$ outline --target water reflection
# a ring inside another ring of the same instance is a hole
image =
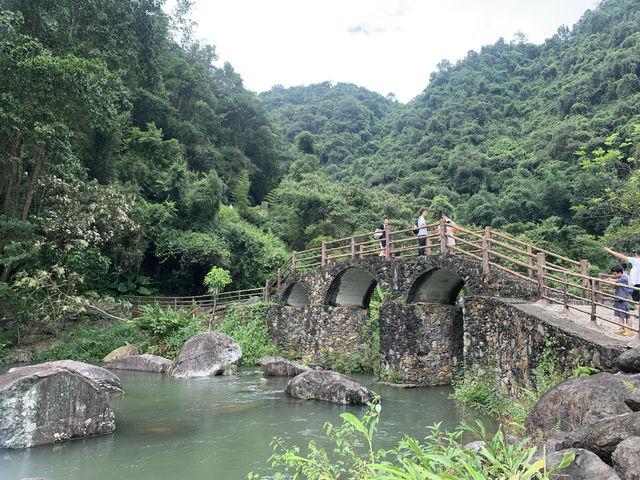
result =
[[[138,372],[118,371],[126,395],[110,400],[116,415],[116,432],[111,435],[22,450],[0,450],[0,480],[42,476],[53,480],[110,479],[162,480],[167,479],[245,479],[249,470],[267,475],[271,472],[266,460],[271,454],[270,442],[275,435],[284,439],[287,444],[305,446],[311,440],[322,439],[324,422],[340,424],[339,414],[347,411],[361,417],[367,407],[335,405],[326,402],[292,399],[282,393],[288,379],[279,377],[261,378],[251,369],[241,369],[237,376],[196,379],[173,379],[168,376]],[[374,377],[366,375],[352,375],[354,379],[379,393],[383,397],[381,420],[377,437],[378,448],[392,448],[404,433],[422,439],[429,433],[426,427],[442,421],[444,428],[454,428],[463,418],[463,414],[449,398],[451,387],[400,389],[374,383]]]

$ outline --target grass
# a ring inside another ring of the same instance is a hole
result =
[[[104,326],[77,326],[70,331],[62,344],[40,353],[35,353],[33,359],[34,363],[65,359],[70,359],[90,363],[99,363],[109,353],[119,347],[129,344],[137,344],[143,348],[149,343],[149,337],[134,325],[128,322],[117,322]]]

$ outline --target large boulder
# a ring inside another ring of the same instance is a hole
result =
[[[539,429],[547,436],[557,430],[568,432],[602,419],[622,414],[628,413],[632,410],[625,404],[625,400],[633,388],[640,387],[640,375],[612,374],[602,372],[588,377],[574,377],[566,380],[549,389],[540,399],[525,420],[525,425],[529,434],[534,434]]]
[[[635,389],[629,393],[625,400],[625,404],[633,411],[640,411],[640,389]]]
[[[123,391],[120,380],[116,375],[105,368],[82,362],[71,360],[60,360],[56,361],[22,367],[16,367],[9,370],[9,373],[16,372],[21,372],[28,375],[30,372],[37,371],[48,366],[52,366],[64,368],[84,376],[94,383],[110,397],[121,395]]]
[[[615,361],[616,367],[625,372],[636,373],[640,373],[640,345],[624,352],[617,357]]]
[[[564,468],[556,471],[549,475],[550,480],[621,480],[615,470],[601,460],[596,454],[584,449],[573,449],[575,456],[574,460],[571,464]],[[570,449],[548,452],[545,457],[546,470],[550,470],[557,467],[563,459],[565,454],[571,452],[571,448]]]
[[[171,366],[171,360],[159,356],[147,354],[140,355],[133,355],[110,362],[107,366],[108,369],[114,369],[140,371],[159,373],[164,373],[168,371]]]
[[[357,383],[346,376],[332,371],[321,371],[309,370],[298,375],[291,380],[287,385],[285,389],[285,393],[296,398],[321,400],[341,404],[365,404],[373,401],[376,396],[376,393]]]
[[[228,335],[216,332],[204,332],[196,335],[187,341],[181,348],[169,372],[173,376],[179,378],[202,377],[222,374],[227,367],[231,365],[239,366],[242,359],[242,352],[238,344]]]
[[[640,437],[634,436],[626,439],[619,443],[612,455],[612,463],[614,468],[623,480],[640,480]]]
[[[117,348],[104,357],[103,362],[108,363],[134,355],[138,355],[142,354],[142,350],[138,345],[130,344]]]
[[[268,356],[260,359],[260,368],[266,375],[275,376],[295,376],[306,371],[310,370],[309,367],[290,361],[282,357]]]
[[[111,433],[115,428],[114,414],[109,404],[107,393],[86,376],[62,366],[56,365],[52,362],[27,368],[20,368],[0,376],[0,448],[23,448],[60,442],[75,438]]]
[[[615,416],[598,421],[580,428],[567,434],[562,441],[562,448],[584,448],[598,455],[601,459],[607,463],[611,463],[612,454],[620,443],[627,438],[635,436],[640,436],[640,412],[635,412],[627,414]]]

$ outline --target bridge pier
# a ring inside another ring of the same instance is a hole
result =
[[[463,316],[461,308],[453,305],[434,303],[423,303],[407,304],[396,302],[386,302],[380,308],[380,365],[381,377],[385,371],[402,373],[402,383],[424,386],[445,385],[451,384],[452,377],[462,363],[463,347]]]
[[[346,362],[361,360],[371,346],[372,330],[370,323],[370,313],[368,309],[344,306],[340,307],[325,305],[307,305],[303,306],[270,306],[269,311],[268,330],[272,342],[285,351],[288,355],[293,356],[299,355],[309,360],[313,364],[325,364],[332,361],[338,360]]]

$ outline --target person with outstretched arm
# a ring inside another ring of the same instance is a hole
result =
[[[604,247],[605,251],[621,259],[626,261],[631,264],[630,279],[630,285],[635,287],[640,288],[640,249],[636,250],[635,257],[630,257],[621,253],[614,251],[608,247]],[[632,299],[637,303],[640,299],[640,291],[634,290],[632,293]]]

